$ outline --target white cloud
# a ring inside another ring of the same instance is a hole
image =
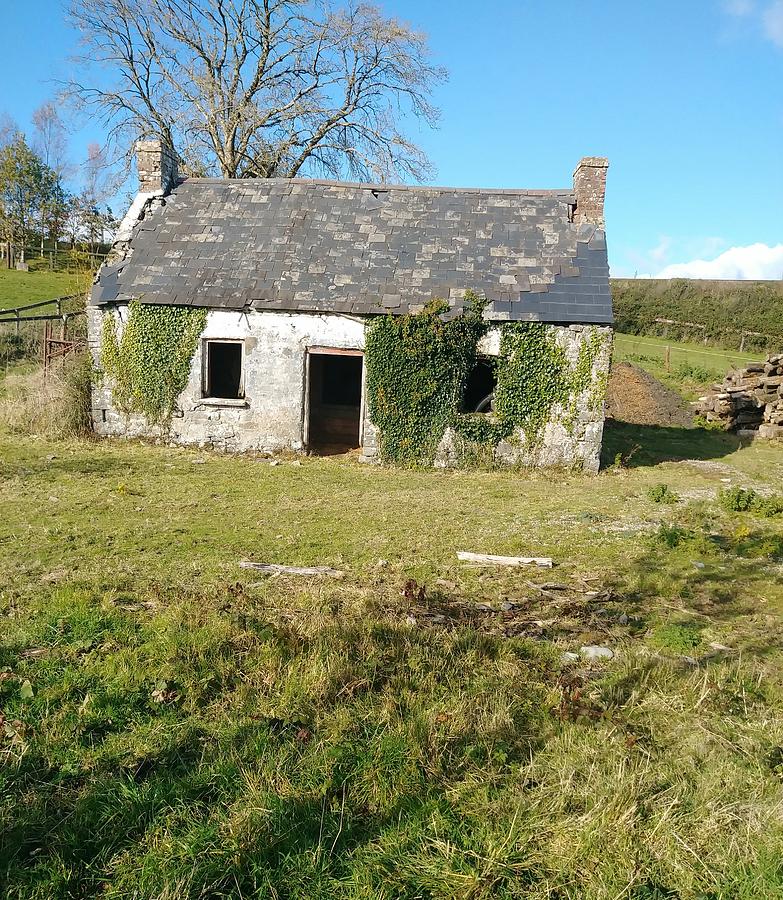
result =
[[[724,0],[723,5],[724,10],[730,15],[738,17],[744,17],[752,14],[755,10],[755,4],[754,0]]]
[[[722,5],[724,13],[736,19],[744,19],[749,21],[754,28],[759,28],[765,37],[779,47],[783,48],[783,0],[765,0],[761,2],[754,0],[723,0]]]
[[[738,280],[753,279],[763,280],[767,279],[776,280],[783,278],[783,243],[773,246],[761,243],[746,246],[732,247],[711,260],[695,259],[689,262],[668,265],[654,277],[663,278],[734,279]]]
[[[778,46],[783,48],[783,0],[775,0],[765,11],[762,18],[765,36]]]
[[[649,251],[649,258],[655,263],[659,265],[663,264],[665,262],[669,255],[672,243],[672,239],[667,234],[660,237],[658,245],[656,247]]]

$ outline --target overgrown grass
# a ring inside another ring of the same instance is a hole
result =
[[[91,390],[93,370],[91,357],[85,352],[56,362],[46,377],[41,368],[18,363],[0,382],[0,426],[9,432],[51,438],[83,436],[91,432]]]
[[[595,478],[532,473],[404,471],[367,467],[340,458],[268,461],[133,444],[46,440],[0,434],[0,831],[0,881],[8,898],[519,898],[770,898],[783,893],[782,522],[718,504],[718,489],[737,484],[767,495],[783,477],[783,455],[771,446],[741,448],[717,435],[686,460],[612,469]],[[462,567],[454,558],[457,550],[553,556],[552,573]],[[329,565],[346,571],[344,580],[264,577],[238,566],[245,556],[264,562]],[[599,642],[617,653],[607,664],[561,664],[560,653]],[[658,504],[647,495],[659,483],[669,486],[677,502]]]

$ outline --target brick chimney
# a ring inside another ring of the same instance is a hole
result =
[[[176,157],[170,145],[160,139],[138,140],[135,145],[137,167],[139,180],[139,191],[144,193],[161,192],[165,195],[176,185],[178,179]]]
[[[605,224],[604,213],[604,205],[607,171],[609,164],[608,159],[601,157],[585,157],[579,163],[574,173],[573,180],[576,202],[573,221],[578,224],[583,223],[590,223],[603,228]]]

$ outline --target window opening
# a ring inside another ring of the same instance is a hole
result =
[[[224,399],[242,399],[244,395],[242,373],[242,343],[237,341],[215,341],[211,340],[206,343],[207,356],[205,396]]]
[[[492,411],[495,390],[497,385],[496,363],[495,358],[479,357],[476,362],[468,377],[463,395],[462,412],[468,413],[477,412],[488,413]]]

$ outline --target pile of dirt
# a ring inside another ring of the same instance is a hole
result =
[[[653,376],[639,367],[626,362],[621,362],[614,365],[608,382],[606,415],[613,419],[633,424],[689,427],[693,425],[693,412],[679,394],[666,386]]]

